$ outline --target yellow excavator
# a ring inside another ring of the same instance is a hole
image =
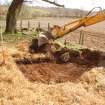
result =
[[[55,25],[51,28],[49,32],[46,33],[48,34],[42,34],[44,33],[39,34],[38,42],[38,46],[42,46],[43,44],[48,43],[49,40],[52,39],[56,39],[61,37],[79,28],[80,27],[85,27],[95,24],[99,22],[101,22],[105,20],[105,8],[103,11],[100,7],[96,7],[92,9],[86,16],[72,22],[68,23],[61,27],[62,26]],[[96,8],[100,8],[100,11],[92,13],[94,12],[92,11]]]
[[[51,60],[51,59],[58,62],[63,62],[65,63],[71,60],[72,62],[72,58],[77,60],[78,62],[77,58],[80,57],[82,60],[86,58],[87,60],[83,61],[85,62],[89,59],[91,59],[91,62],[93,58],[95,60],[93,61],[98,61],[96,58],[97,55],[99,60],[99,53],[95,52],[94,53],[92,52],[88,49],[80,49],[80,52],[73,50],[68,49],[67,47],[63,47],[58,44],[54,43],[52,43],[52,41],[58,39],[56,38],[60,38],[65,35],[79,28],[80,27],[86,27],[97,23],[105,20],[105,10],[101,10],[98,12],[93,12],[95,13],[91,12],[96,8],[94,8],[87,14],[88,15],[79,19],[64,25],[64,26],[61,27],[57,25],[55,25],[48,31],[46,31],[42,29],[37,29],[37,30],[39,33],[38,38],[33,39],[31,45],[29,47],[29,52],[33,54],[36,53],[43,53],[45,56],[45,60],[46,58]],[[41,57],[40,59],[42,59]]]

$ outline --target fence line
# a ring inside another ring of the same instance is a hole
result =
[[[105,37],[105,34],[104,33],[100,33],[91,31],[83,30],[85,34],[89,34],[88,35],[96,37],[105,38],[104,35]],[[39,25],[35,28],[42,28],[40,27],[44,24],[41,25],[41,22],[37,22],[34,24],[38,24]],[[48,29],[48,32],[50,30],[50,26],[51,26],[49,22],[48,23],[46,27]],[[22,23],[23,25],[22,19],[20,22],[20,28],[19,26],[20,30],[23,26]],[[30,21],[28,19],[28,27],[27,25],[28,29],[29,29],[31,25]],[[80,30],[74,30],[76,31],[72,31],[75,32],[80,33],[82,31]],[[45,27],[41,27],[43,28],[45,28]],[[31,28],[33,28],[32,26]]]
[[[101,38],[105,38],[105,37],[102,36],[105,36],[105,34],[101,33],[93,32],[94,31],[89,31],[83,30],[84,32],[85,33],[91,36],[100,37]],[[76,33],[80,33],[81,30],[75,30]]]
[[[82,45],[87,43],[88,41],[89,40],[93,41],[94,43],[95,41],[98,43],[101,43],[101,41],[99,41],[100,40],[104,41],[103,40],[105,39],[105,33],[94,32],[92,31],[78,29],[72,32],[74,34],[75,33],[79,33],[77,34],[79,35],[75,36],[76,38],[77,36],[76,40],[73,40],[75,42],[73,43],[78,43]],[[25,21],[26,23],[24,26],[24,22],[23,20],[19,20],[21,21],[17,21],[20,23],[17,25],[17,28],[21,29],[25,27],[27,27],[28,31],[30,28],[35,28],[33,29],[38,28],[42,28],[47,30],[50,31],[50,26],[52,26],[52,24],[48,22],[49,23],[42,23],[44,22],[41,23],[40,21],[36,21],[33,23],[31,23],[31,20],[29,20]],[[96,39],[96,37],[97,38],[101,38],[98,40],[97,42]],[[72,38],[71,36],[72,40],[74,37],[74,36]],[[103,47],[105,44],[103,45],[102,43]],[[90,39],[86,39],[87,38],[88,38]],[[4,21],[3,23],[5,23]],[[90,37],[91,36],[93,37]]]

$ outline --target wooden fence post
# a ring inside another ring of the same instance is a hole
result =
[[[22,32],[22,18],[20,21],[20,29]]]
[[[82,31],[82,40],[81,38],[82,42],[81,44],[83,45],[84,43],[84,31]]]
[[[40,22],[38,22],[38,29],[40,29]]]
[[[50,23],[48,23],[48,31],[50,31]]]
[[[82,29],[80,32],[79,44],[83,45],[84,43],[84,31]]]
[[[79,42],[80,45],[81,43],[81,32],[80,30]]]
[[[28,21],[28,31],[30,28],[30,21]]]

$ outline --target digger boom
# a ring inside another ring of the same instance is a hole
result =
[[[90,13],[86,16],[82,18],[77,20],[64,25],[63,27],[57,26],[59,25],[54,25],[52,29],[51,28],[51,32],[50,32],[53,38],[56,39],[65,35],[79,28],[80,27],[85,27],[95,24],[99,22],[101,22],[105,20],[105,10],[102,10],[98,12],[94,15],[93,16],[89,15]]]

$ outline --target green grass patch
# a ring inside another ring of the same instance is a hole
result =
[[[31,34],[28,34],[26,35],[19,31],[15,34],[5,33],[3,35],[3,39],[5,42],[14,43],[18,42],[22,40],[26,40],[30,42],[32,39],[37,37],[38,35],[38,33],[36,32],[31,32]]]
[[[58,39],[53,42],[56,43],[63,47],[68,47],[66,48],[71,49],[77,51],[81,51],[79,50],[83,48],[83,46],[79,44],[77,44],[66,43],[66,44],[65,46],[65,41],[62,39]]]

